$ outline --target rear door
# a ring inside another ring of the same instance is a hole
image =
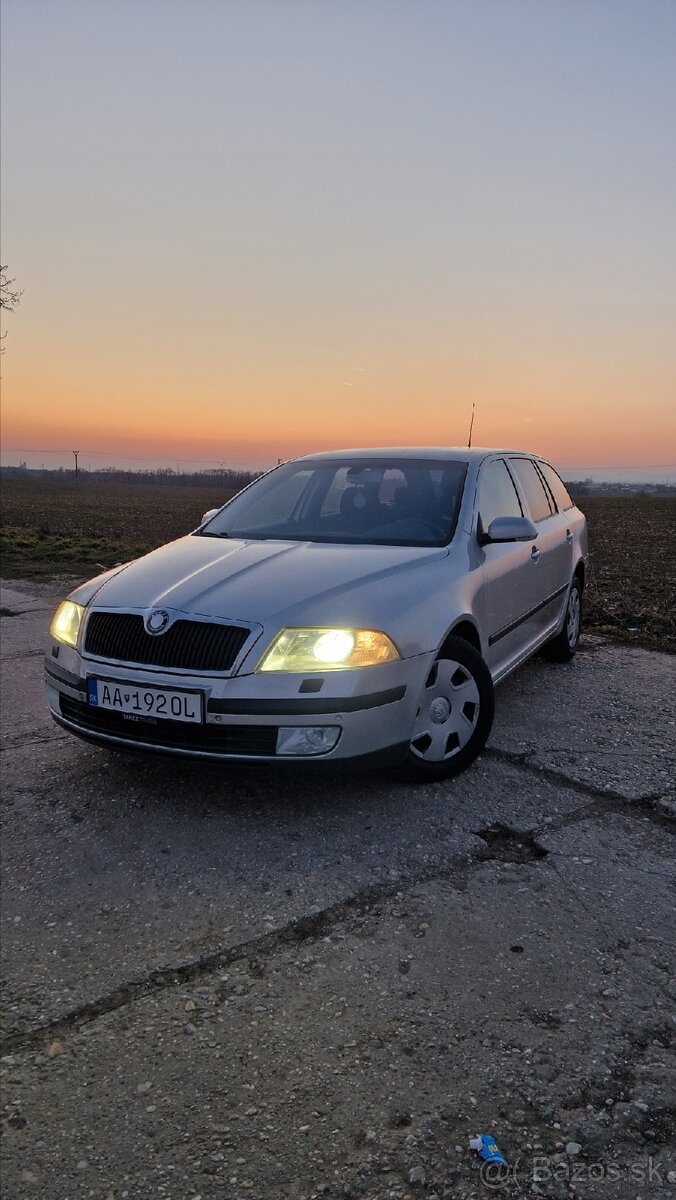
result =
[[[509,456],[509,466],[519,487],[526,514],[535,524],[538,530],[538,537],[532,547],[537,554],[537,567],[540,577],[540,609],[536,617],[537,629],[542,636],[555,629],[559,621],[572,574],[572,538],[565,513],[559,512],[550,487],[546,482],[535,461],[525,456]]]

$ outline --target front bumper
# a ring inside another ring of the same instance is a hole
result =
[[[377,667],[350,671],[330,671],[321,676],[274,674],[223,677],[143,668],[87,659],[71,648],[55,645],[45,661],[47,700],[53,718],[65,729],[87,740],[119,748],[213,761],[311,762],[396,761],[406,753],[421,691],[435,657],[433,652]],[[139,720],[88,705],[87,680],[92,677],[138,687],[196,690],[204,695],[204,721],[196,726],[157,718]],[[278,731],[284,729],[325,726],[339,730],[336,745],[328,752],[290,755],[278,753]]]

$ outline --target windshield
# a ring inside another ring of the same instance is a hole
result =
[[[355,544],[441,546],[450,543],[456,525],[467,467],[465,462],[455,461],[336,458],[290,462],[274,470],[234,498],[196,534],[203,536],[218,536],[253,540],[270,539]]]

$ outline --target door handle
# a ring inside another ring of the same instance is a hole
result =
[[[566,539],[569,545],[572,544],[573,540],[573,535],[571,530],[567,528],[566,535]]]
[[[531,560],[536,563],[539,560],[541,552],[537,546],[533,546],[531,552]]]

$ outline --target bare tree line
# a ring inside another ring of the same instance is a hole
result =
[[[238,492],[259,477],[262,472],[243,471],[230,468],[213,468],[195,472],[177,472],[170,467],[153,470],[128,470],[112,467],[90,470],[78,467],[78,481],[96,486],[102,484],[129,484],[134,485],[147,484],[180,487],[219,487]],[[72,483],[76,472],[71,468],[28,468],[23,463],[18,466],[0,466],[0,478],[46,479],[56,482]]]

